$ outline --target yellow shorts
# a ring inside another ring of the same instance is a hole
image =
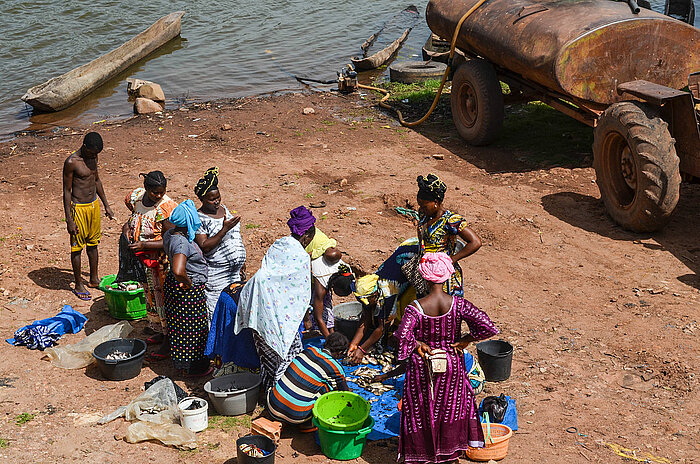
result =
[[[93,202],[81,204],[71,203],[72,217],[78,229],[78,234],[70,236],[72,252],[80,251],[86,246],[98,246],[101,236],[101,218],[98,198],[96,198]]]

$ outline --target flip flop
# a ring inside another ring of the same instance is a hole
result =
[[[214,369],[211,365],[205,372],[196,374],[189,374],[185,372],[183,376],[187,378],[199,378],[204,377],[210,375],[213,371]]]
[[[169,358],[170,356],[171,355],[166,355],[159,353],[155,352],[151,352],[146,355],[145,359],[150,362],[156,362],[164,360]]]
[[[307,428],[299,427],[299,431],[302,433],[309,433],[314,432],[318,430],[317,427],[313,426],[311,426]]]
[[[164,335],[160,334],[156,334],[156,335],[151,336],[146,339],[146,343],[149,345],[154,345],[161,344],[163,343],[165,339]]]
[[[75,296],[84,301],[90,301],[92,297],[89,291],[81,292],[79,292],[74,289],[72,289],[72,293],[73,292]]]

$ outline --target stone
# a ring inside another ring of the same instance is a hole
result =
[[[152,83],[148,83],[141,86],[137,89],[136,93],[136,97],[147,98],[157,102],[164,102],[165,100],[164,92],[159,84]]]
[[[444,154],[433,154],[432,157],[437,160],[443,160],[444,158]]]
[[[163,110],[163,106],[159,103],[147,98],[137,98],[134,104],[134,113],[139,114],[143,114],[159,112]]]
[[[302,111],[303,114],[306,115],[315,114],[315,110],[313,108],[309,107],[305,107]]]
[[[137,96],[137,92],[140,87],[146,84],[155,84],[150,81],[133,78],[127,78],[127,94],[132,97]]]
[[[230,124],[226,123],[222,125],[221,130],[224,131],[229,131],[233,128],[232,127]]]

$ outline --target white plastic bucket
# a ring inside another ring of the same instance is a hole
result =
[[[181,425],[186,428],[194,432],[199,432],[205,430],[208,426],[208,402],[202,398],[194,397],[188,397],[179,402],[178,406],[181,414]],[[194,409],[187,409],[195,400],[204,406]]]

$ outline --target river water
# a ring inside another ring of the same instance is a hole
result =
[[[356,54],[364,40],[388,21],[397,31],[404,23],[405,15],[394,16],[412,3],[392,0],[281,0],[266,2],[247,0],[211,0],[204,2],[177,0],[103,0],[99,1],[75,0],[60,2],[53,0],[2,0],[0,22],[3,38],[0,55],[3,83],[0,89],[0,139],[5,139],[15,131],[91,122],[113,117],[123,117],[131,114],[131,104],[127,102],[125,78],[134,77],[155,81],[162,85],[171,106],[177,102],[243,96],[288,89],[297,90],[303,87],[291,75],[328,80]],[[145,29],[159,17],[176,10],[185,10],[181,36],[130,68],[69,109],[56,113],[31,116],[31,108],[19,99],[28,88],[75,68],[115,48]],[[420,59],[421,48],[429,33],[424,17],[427,0],[414,1],[420,16],[399,55],[399,59]],[[399,35],[387,32],[383,38],[391,40]],[[657,1],[654,9],[659,10],[662,2]]]

